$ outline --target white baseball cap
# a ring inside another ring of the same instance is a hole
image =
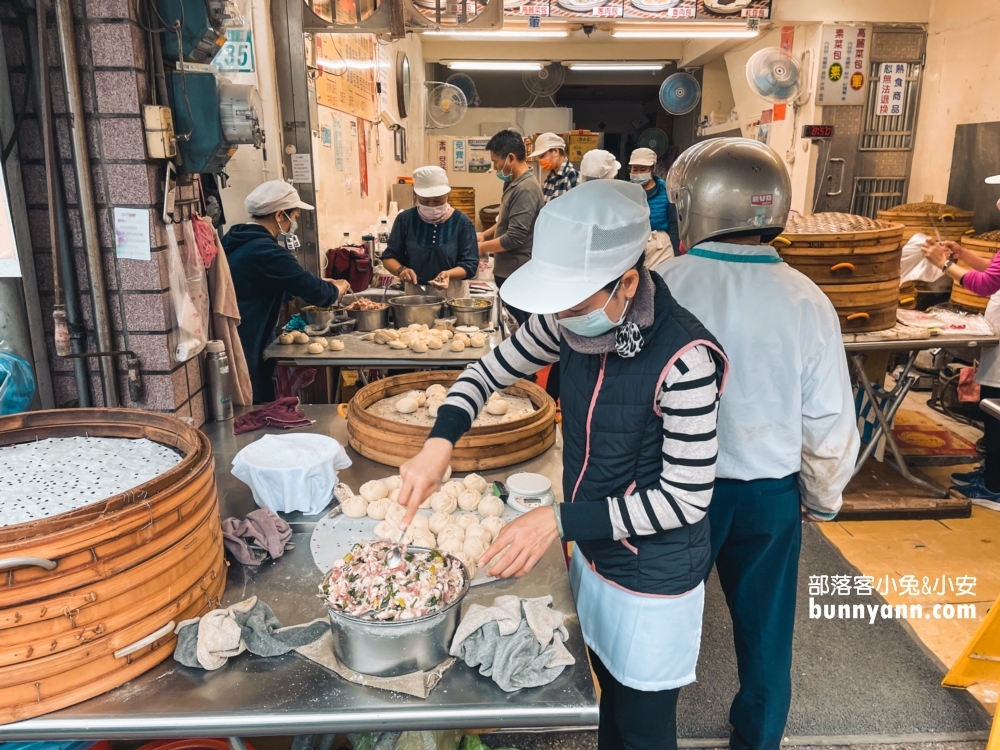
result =
[[[582,302],[634,266],[643,252],[650,234],[649,210],[644,189],[638,185],[615,180],[599,180],[586,182],[546,205],[540,212],[535,223],[532,258],[507,279],[500,290],[501,298],[511,306],[531,313],[548,314],[564,311]]]
[[[566,143],[562,137],[554,133],[543,133],[535,140],[535,150],[530,154],[530,158],[536,158],[544,154],[553,149],[566,149]]]
[[[589,179],[614,179],[622,166],[609,151],[595,149],[584,154],[580,168],[580,176]]]
[[[638,148],[633,151],[630,158],[629,164],[639,166],[654,166],[657,162],[657,157],[655,152],[648,148]]]
[[[305,210],[314,210],[313,206],[302,201],[297,190],[292,185],[280,180],[271,180],[263,183],[253,190],[246,198],[244,203],[245,209],[250,216],[259,217],[268,216],[279,211],[297,208]]]
[[[1000,184],[1000,174],[994,175],[986,178],[985,181],[986,184]]]
[[[424,198],[433,198],[448,194],[451,190],[446,171],[438,166],[426,166],[415,169],[413,175],[413,189],[415,194]]]

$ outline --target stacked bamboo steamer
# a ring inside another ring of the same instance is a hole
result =
[[[901,223],[904,227],[903,236],[904,243],[910,240],[913,234],[920,232],[933,239],[939,235],[942,240],[960,241],[972,228],[973,213],[951,205],[931,202],[921,202],[900,205],[890,209],[878,211],[878,220]]]
[[[449,196],[449,202],[452,207],[468,216],[475,226],[476,221],[475,202],[475,189],[470,187],[453,187]]]
[[[499,214],[500,206],[498,203],[493,205],[487,206],[479,211],[479,216],[483,231],[490,229],[497,223]]]
[[[776,249],[787,263],[813,280],[832,301],[837,311],[843,331],[853,333],[883,330],[894,327],[900,299],[900,267],[903,225],[844,213],[821,213],[793,219],[774,243]]]
[[[971,250],[977,255],[989,261],[1000,251],[1000,230],[995,230],[983,234],[962,237],[961,243],[965,248]],[[978,313],[984,312],[988,303],[988,298],[978,296],[966,290],[958,281],[954,281],[951,294],[951,302],[967,310]],[[963,268],[970,268],[965,264],[959,261],[958,265]]]
[[[202,615],[218,606],[225,586],[226,573],[211,445],[202,433],[172,417],[133,409],[64,409],[0,417],[0,445],[73,436],[145,438],[170,446],[185,456],[180,463],[154,479],[123,494],[65,513],[0,529],[0,560],[5,584],[0,590],[0,724],[18,721],[76,704],[125,683],[171,656],[175,643],[174,628],[178,622]],[[26,557],[54,563],[53,569],[23,562]]]

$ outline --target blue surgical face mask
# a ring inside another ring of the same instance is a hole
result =
[[[558,323],[568,330],[582,337],[591,338],[600,336],[621,324],[624,320],[629,306],[627,301],[620,318],[617,322],[613,322],[605,311],[608,303],[614,298],[618,285],[617,283],[608,300],[602,308],[590,312],[585,315],[559,319]]]
[[[513,171],[509,175],[504,172],[506,165],[506,160],[501,168],[496,174],[499,179],[504,182],[507,183],[511,181],[513,177]]]
[[[630,174],[630,182],[644,186],[652,179],[652,173],[642,173],[640,174]]]

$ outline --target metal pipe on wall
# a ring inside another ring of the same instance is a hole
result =
[[[56,322],[56,349],[59,357],[67,353],[60,343],[60,337],[68,333],[69,353],[80,354],[86,351],[85,327],[81,309],[68,225],[66,204],[59,165],[59,157],[55,142],[48,71],[47,1],[36,0],[37,24],[34,34],[29,34],[30,53],[37,64],[33,67],[39,124],[43,145],[46,173],[46,182],[49,211],[50,242],[52,247],[55,300],[54,318]],[[78,407],[84,408],[92,406],[88,361],[74,357],[73,364]]]
[[[66,92],[66,102],[74,168],[78,192],[86,259],[89,273],[97,348],[102,352],[112,352],[116,347],[112,336],[106,286],[103,272],[98,225],[88,149],[80,80],[77,65],[77,54],[70,0],[54,0],[58,42]],[[99,358],[105,407],[118,407],[120,403],[115,363],[113,357],[103,356]]]

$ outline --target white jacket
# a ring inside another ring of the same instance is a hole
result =
[[[731,362],[731,373],[720,405],[717,477],[740,480],[778,478],[798,473],[802,504],[819,517],[832,518],[842,505],[842,492],[853,475],[860,444],[853,397],[838,317],[830,301],[812,281],[783,262],[771,246],[705,242],[686,255],[668,261],[657,268],[679,303],[693,313],[720,342]]]

